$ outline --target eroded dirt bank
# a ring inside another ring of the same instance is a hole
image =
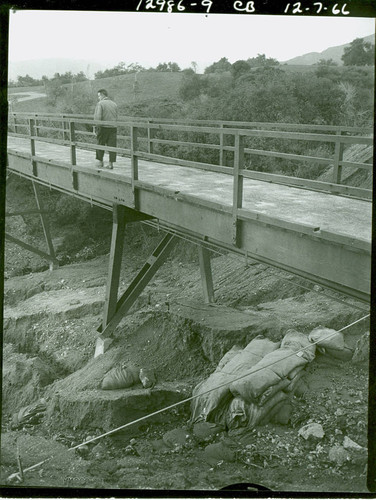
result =
[[[306,391],[292,399],[290,412],[283,421],[272,422],[251,430],[239,429],[229,432],[190,424],[190,404],[186,403],[73,451],[68,450],[88,439],[190,396],[195,385],[213,372],[220,359],[235,343],[243,347],[258,334],[277,342],[290,327],[307,334],[319,324],[338,330],[364,316],[360,304],[331,293],[339,302],[321,294],[323,290],[263,265],[235,259],[230,256],[218,256],[212,262],[216,304],[209,306],[203,303],[198,266],[174,259],[166,263],[115,332],[115,338],[105,355],[93,359],[97,329],[100,323],[107,271],[107,257],[100,257],[84,263],[64,266],[52,273],[48,271],[7,279],[5,293],[2,464],[2,484],[10,484],[6,479],[17,470],[17,442],[23,466],[27,467],[51,457],[43,466],[26,473],[22,486],[35,486],[138,489],[215,490],[237,483],[256,483],[277,491],[366,492],[368,367],[366,347],[352,360],[345,362],[318,355],[306,370]],[[146,390],[140,384],[127,391],[101,391],[100,384],[105,373],[118,361],[156,370],[157,384]],[[47,408],[35,421],[16,426],[13,415],[43,397]],[[368,329],[368,322],[364,321],[345,331],[346,343],[354,350]],[[321,425],[324,435],[306,439],[298,434],[303,425],[312,423]],[[135,269],[124,266],[120,288],[125,289]]]

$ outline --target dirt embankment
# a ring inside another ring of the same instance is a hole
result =
[[[216,256],[212,262],[216,302],[212,306],[203,303],[198,264],[175,258],[166,263],[140,297],[131,312],[118,326],[113,343],[105,355],[93,359],[97,329],[100,324],[107,271],[107,259],[106,255],[86,262],[62,267],[52,273],[48,271],[10,278],[5,282],[5,349],[3,407],[3,485],[9,475],[17,470],[17,441],[24,468],[51,457],[42,467],[26,473],[22,486],[213,490],[237,483],[257,483],[276,491],[366,491],[367,353],[361,362],[340,362],[318,355],[306,370],[307,391],[291,400],[291,411],[285,423],[271,423],[249,430],[209,432],[191,425],[189,402],[74,451],[68,449],[102,433],[190,396],[194,386],[214,370],[220,358],[236,343],[243,347],[258,334],[279,341],[290,327],[307,333],[320,324],[337,330],[366,315],[358,309],[361,305],[330,292],[332,298],[322,295],[323,290],[264,265],[223,256]],[[127,391],[101,391],[100,385],[105,373],[118,361],[154,370],[157,376],[156,387],[144,390],[140,384]],[[16,427],[11,415],[43,397],[47,408],[37,421]],[[345,331],[346,342],[353,350],[368,327],[366,320]],[[299,428],[310,423],[321,424],[324,437],[306,440],[299,435]],[[124,265],[121,279],[121,290],[125,289],[137,267]],[[345,437],[360,446],[355,451],[344,447]]]

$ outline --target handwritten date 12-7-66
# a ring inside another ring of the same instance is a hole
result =
[[[203,12],[208,13],[210,12],[210,9],[213,3],[211,0],[202,0],[198,1],[192,0],[140,0],[137,6],[136,10],[139,11],[140,9],[144,10],[156,10],[162,12],[182,12],[186,10],[186,8],[195,7],[199,9],[203,8]]]

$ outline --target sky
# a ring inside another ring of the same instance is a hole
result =
[[[42,11],[22,10],[10,13],[9,40],[9,62],[54,58],[67,58],[106,62],[110,66],[124,60],[125,64],[138,63],[147,68],[154,67],[161,62],[177,62],[182,69],[189,67],[193,61],[197,63],[199,71],[223,57],[227,57],[230,63],[262,54],[283,61],[310,52],[320,52],[330,47],[351,42],[354,38],[367,36],[375,32],[375,20],[371,18],[337,17],[306,17],[235,14],[209,14],[118,12]]]

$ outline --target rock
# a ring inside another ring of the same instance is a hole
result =
[[[344,447],[340,446],[334,446],[329,449],[329,453],[328,455],[329,461],[334,463],[339,466],[343,465],[345,462],[350,460],[350,456],[348,452]]]
[[[109,338],[104,338],[100,336],[99,336],[96,341],[96,345],[95,349],[94,358],[98,357],[100,355],[105,353],[108,349],[108,348],[113,341],[113,339]]]
[[[235,451],[226,444],[222,442],[210,444],[205,448],[204,453],[204,458],[209,464],[214,465],[218,463],[223,461],[228,462],[234,462],[236,458]]]
[[[139,377],[142,384],[144,388],[153,388],[156,383],[156,377],[153,369],[149,369],[141,368],[139,373]]]
[[[107,453],[106,447],[101,443],[99,443],[95,445],[92,450],[93,455],[97,458],[102,458],[106,456],[106,451]]]
[[[368,449],[361,446],[352,440],[346,435],[343,441],[343,447],[348,453],[353,464],[363,464],[367,462],[368,454]]]
[[[185,430],[181,428],[177,428],[170,431],[169,431],[163,435],[163,439],[164,443],[172,448],[186,444],[187,440],[189,437],[189,435],[186,430]]]
[[[87,456],[90,450],[88,445],[82,445],[76,449],[76,451],[80,456],[85,457]]]
[[[163,439],[159,439],[151,442],[153,450],[157,452],[165,453],[171,449],[164,441]]]
[[[193,430],[193,434],[198,440],[199,441],[208,441],[215,437],[218,432],[221,432],[222,428],[219,426],[213,423],[207,422],[199,422],[194,425]]]
[[[298,434],[298,435],[302,437],[306,440],[311,440],[316,441],[320,440],[324,437],[325,433],[321,424],[315,423],[309,423],[299,429]]]
[[[365,448],[359,445],[348,437],[349,436],[345,436],[344,439],[343,443],[343,447],[348,450],[364,450]]]
[[[370,336],[369,332],[365,332],[362,336],[357,342],[355,348],[354,353],[352,357],[352,362],[357,363],[368,362],[369,358],[369,348]]]

